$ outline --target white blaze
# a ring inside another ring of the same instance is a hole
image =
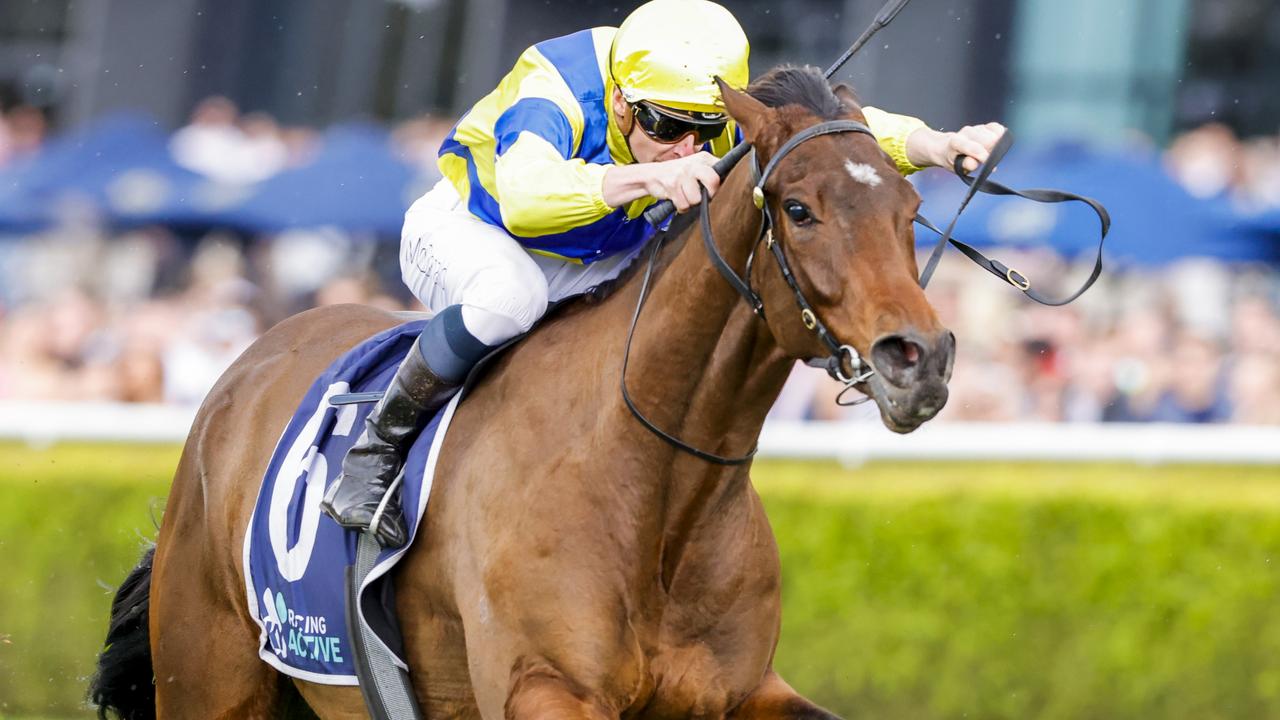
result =
[[[854,180],[865,184],[871,187],[876,187],[882,183],[882,179],[874,168],[864,163],[855,163],[850,160],[845,160],[845,168]]]

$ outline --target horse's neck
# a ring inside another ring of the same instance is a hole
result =
[[[746,391],[770,387],[769,378],[786,372],[786,363],[763,322],[756,319],[746,302],[716,270],[704,246],[700,228],[696,224],[686,231],[674,256],[654,280],[637,327],[631,355],[628,387],[659,424],[707,451],[740,455],[750,450],[754,435],[777,394],[750,394]],[[727,263],[741,275],[758,237],[761,216],[750,201],[748,168],[743,163],[729,176],[710,208],[715,241]],[[751,435],[743,445],[743,431]]]
[[[662,273],[656,278],[637,327],[627,384],[638,405],[656,424],[698,448],[721,455],[741,456],[752,450],[767,413],[781,389],[792,364],[776,344],[764,323],[756,318],[742,298],[714,268],[696,226],[686,233],[683,243]],[[667,484],[663,491],[665,538],[664,575],[669,576],[692,529],[700,524],[707,512],[733,494],[747,495],[741,469],[725,468],[673,450],[674,456],[657,474]],[[726,181],[711,208],[716,243],[729,265],[742,273],[758,237],[760,213],[751,205],[747,167],[741,165]]]

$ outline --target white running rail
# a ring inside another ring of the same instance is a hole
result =
[[[1140,424],[931,423],[908,435],[896,435],[874,422],[772,422],[766,425],[760,441],[760,458],[833,459],[850,465],[876,460],[1126,461],[1144,463],[1239,463],[1280,465],[1280,426]],[[65,441],[152,442],[183,442],[195,415],[195,409],[161,405],[0,401],[0,439],[42,445]]]

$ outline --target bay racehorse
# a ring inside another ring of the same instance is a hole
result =
[[[646,429],[629,411],[619,391],[626,328],[642,288],[639,272],[604,293],[571,302],[505,354],[457,412],[444,443],[423,529],[395,573],[398,610],[418,700],[429,718],[830,718],[771,670],[781,620],[779,558],[773,535],[745,465],[721,465],[684,453]],[[364,716],[359,689],[306,683],[283,676],[257,658],[259,630],[247,608],[241,553],[248,518],[277,438],[313,379],[343,351],[402,320],[380,309],[339,305],[301,313],[266,332],[220,379],[198,413],[178,467],[155,548],[119,590],[92,697],[100,705],[163,718],[249,718],[313,712],[324,719]],[[912,222],[919,197],[868,133],[834,131],[798,143],[772,171],[764,188],[774,227],[767,241],[780,243],[796,285],[832,336],[868,358],[876,373],[864,382],[888,427],[906,433],[934,415],[944,404],[955,345],[918,286]],[[728,264],[747,277],[766,308],[759,317],[713,266],[694,226],[674,235],[657,255],[648,298],[636,325],[627,380],[633,402],[654,424],[698,448],[729,457],[748,454],[795,361],[830,353],[798,311],[796,295],[771,257],[749,259],[761,238],[762,213],[753,205],[751,162],[743,162],[727,177],[709,209],[714,241]],[[725,102],[764,167],[790,137],[825,120],[865,121],[853,94],[811,69],[779,68],[742,93],[724,87]]]

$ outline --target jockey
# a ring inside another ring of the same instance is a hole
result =
[[[725,112],[714,77],[740,89],[748,84],[748,41],[731,12],[710,0],[653,0],[637,8],[618,28],[600,27],[545,41],[526,50],[500,84],[461,118],[440,149],[438,163],[444,178],[407,210],[400,255],[403,281],[434,314],[366,421],[366,429],[344,459],[342,474],[326,494],[321,507],[344,527],[370,529],[385,547],[399,547],[408,540],[395,485],[404,454],[422,425],[454,394],[474,364],[494,347],[529,330],[554,301],[582,293],[622,273],[654,233],[640,214],[656,200],[670,199],[681,213],[700,201],[699,182],[714,194],[721,180],[711,165],[742,137]],[[863,112],[879,143],[905,175],[927,165],[949,166],[960,152],[982,162],[1002,131],[995,123],[946,134],[927,129],[921,120],[866,107]]]

